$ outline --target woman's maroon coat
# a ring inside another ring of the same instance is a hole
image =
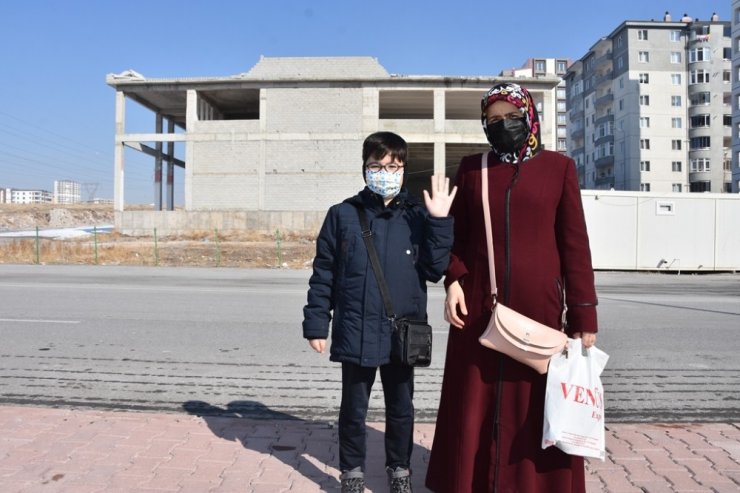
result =
[[[450,327],[439,412],[426,481],[429,488],[436,492],[462,493],[507,492],[585,492],[584,464],[582,458],[568,455],[553,447],[541,450],[546,375],[540,375],[530,368],[479,344],[478,338],[485,329],[491,313],[490,286],[481,197],[481,158],[479,154],[463,158],[457,176],[458,191],[451,212],[455,219],[455,237],[451,261],[445,281],[446,285],[458,280],[462,283],[468,312],[463,330]],[[589,245],[574,161],[565,156],[551,151],[541,151],[534,157],[518,165],[502,163],[491,153],[488,159],[488,175],[499,300],[516,310],[551,327],[559,329],[564,290],[567,294],[567,332],[597,332],[596,299]],[[510,188],[508,209],[505,199]]]

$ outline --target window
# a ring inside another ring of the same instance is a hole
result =
[[[618,107],[621,112],[623,109],[623,104],[624,102],[621,98],[618,103]]]
[[[670,62],[674,64],[677,64],[681,63],[681,52],[671,52],[670,57]]]
[[[648,40],[648,30],[646,29],[639,29],[637,32],[638,36],[638,40]]]
[[[639,76],[639,83],[642,84],[648,84],[649,82],[649,74],[647,73],[640,73]]]
[[[670,33],[670,41],[676,42],[680,41],[681,35],[681,31],[679,30],[672,30]]]
[[[621,34],[617,39],[617,47],[622,47],[623,43],[623,37]]]
[[[690,139],[690,149],[694,150],[695,149],[706,149],[710,148],[711,140],[709,136],[705,136],[701,137],[694,137]]]
[[[726,60],[731,60],[732,56],[732,51],[730,47],[724,47],[723,50],[723,59]]]
[[[682,128],[682,118],[680,117],[674,117],[672,118],[671,119],[671,124],[672,128]]]
[[[711,182],[707,181],[702,181],[698,182],[692,182],[690,185],[690,192],[710,192],[711,190]]]
[[[566,92],[565,88],[558,88],[556,91],[556,95],[557,99],[566,99]]]
[[[672,164],[672,171],[675,172],[681,172],[682,170],[682,162],[680,161],[673,161]]]
[[[673,139],[672,142],[672,150],[681,150],[681,143],[682,141],[677,139]]]
[[[691,172],[706,172],[710,171],[710,162],[709,158],[696,158],[691,160]]]
[[[546,71],[546,64],[544,60],[535,60],[534,65],[535,72],[540,73],[545,73]]]
[[[643,150],[650,149],[650,140],[648,139],[640,139],[640,149],[645,149]]]
[[[691,95],[691,105],[706,105],[710,104],[711,100],[711,94],[708,92],[700,92]]]
[[[732,125],[732,115],[725,114],[724,116],[723,114],[723,126],[726,127],[731,127]]]
[[[698,48],[690,49],[689,56],[689,60],[691,63],[696,62],[705,61],[709,61],[711,58],[711,51],[709,47],[702,47]]]
[[[566,143],[566,139],[558,139],[557,142],[557,149],[560,151],[566,151],[567,149]]]
[[[619,78],[619,87],[620,89],[624,89],[624,76],[623,76]]]
[[[691,117],[691,127],[694,128],[709,127],[711,120],[711,115],[707,114],[694,115],[696,116]]]
[[[617,59],[617,69],[623,69],[624,67],[624,60],[623,56],[619,56]]]
[[[557,124],[560,125],[566,125],[567,123],[567,115],[561,113],[557,115]]]
[[[702,69],[698,69],[700,70],[695,70],[690,72],[690,84],[706,83],[710,83],[710,75],[709,71]]]
[[[639,104],[642,106],[649,106],[649,95],[640,95],[639,98]]]
[[[672,192],[681,192],[682,190],[682,186],[683,185],[674,183],[673,185],[672,183]]]
[[[639,51],[638,54],[638,61],[641,63],[649,63],[649,52],[645,51]]]
[[[673,95],[675,96],[671,96],[671,106],[676,107],[680,107],[681,105],[681,96],[677,96]]]
[[[640,128],[649,128],[650,126],[650,118],[648,117],[640,117],[639,120],[639,124]]]
[[[723,82],[726,83],[731,83],[731,71],[729,70],[723,70]]]
[[[640,163],[640,167],[641,171],[645,172],[649,172],[650,170],[650,161],[641,161]]]
[[[566,111],[566,105],[565,101],[559,101],[556,103],[556,107],[557,111],[562,112]]]
[[[673,73],[675,74],[671,74],[671,83],[674,85],[681,85],[681,74],[677,73]]]
[[[649,192],[650,190],[650,184],[648,183],[641,183],[640,186],[640,191]]]
[[[558,60],[556,63],[556,73],[558,74],[562,74],[566,73],[567,69],[567,61],[562,60]]]

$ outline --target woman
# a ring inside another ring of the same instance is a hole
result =
[[[584,459],[566,454],[555,447],[541,448],[546,377],[509,357],[480,345],[478,341],[491,316],[490,286],[481,194],[481,154],[464,157],[457,173],[458,194],[449,213],[455,218],[452,254],[445,281],[446,288],[445,318],[451,325],[448,342],[440,405],[426,483],[434,492],[585,492]],[[488,155],[487,170],[499,299],[506,305],[542,323],[559,330],[567,294],[567,334],[590,347],[595,343],[597,327],[596,298],[588,239],[574,162],[564,155],[541,149],[539,120],[530,92],[513,83],[497,84],[482,99],[482,124],[492,150]]]

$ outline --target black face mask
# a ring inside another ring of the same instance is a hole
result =
[[[515,118],[511,119],[507,118],[487,125],[487,135],[489,143],[499,151],[509,153],[519,151],[526,141],[529,134],[529,129],[524,118]]]

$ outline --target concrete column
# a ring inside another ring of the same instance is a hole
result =
[[[171,141],[167,143],[167,154],[169,157],[167,165],[166,188],[166,210],[170,211],[174,210],[174,170],[175,166],[174,159],[174,149],[175,143]],[[173,134],[175,131],[173,118],[169,118],[167,130],[168,134]]]
[[[185,167],[184,194],[185,210],[192,210],[193,204],[192,194],[193,178],[193,168],[191,164],[194,162],[194,144],[192,141],[191,135],[198,119],[197,115],[198,103],[198,96],[197,91],[192,89],[187,91],[186,118],[186,132],[185,155],[185,160],[189,165]]]
[[[437,174],[445,174],[446,147],[445,136],[446,104],[446,91],[443,89],[434,89],[434,173]]]
[[[121,138],[125,132],[125,94],[121,91],[117,91],[115,103],[115,128],[116,136],[114,154],[114,211],[122,212],[124,208],[124,143]]]
[[[362,120],[363,138],[368,135],[377,131],[379,127],[379,89],[376,87],[363,87],[362,92]]]
[[[162,211],[162,152],[163,146],[161,141],[155,141],[155,147],[156,153],[154,171],[154,209],[158,211]],[[161,113],[157,112],[155,118],[155,133],[161,136],[163,129],[163,117]]]
[[[258,184],[257,210],[262,211],[265,207],[265,185],[266,153],[267,155],[266,146],[267,120],[268,116],[267,107],[267,93],[268,89],[262,88],[259,95],[259,128],[261,135],[259,146],[260,151],[257,182]]]

